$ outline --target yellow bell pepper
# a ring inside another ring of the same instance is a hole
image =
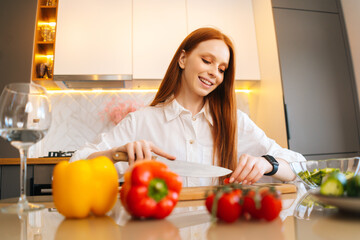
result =
[[[53,192],[53,200],[58,212],[68,218],[85,218],[91,213],[97,216],[105,215],[105,213],[112,209],[117,200],[118,194],[118,177],[116,169],[111,160],[105,157],[98,157],[90,160],[79,160],[74,162],[62,161],[57,164],[54,169],[52,186]]]

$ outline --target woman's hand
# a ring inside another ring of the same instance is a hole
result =
[[[128,156],[129,165],[131,165],[137,160],[151,159],[152,157],[152,153],[154,153],[158,155],[166,158],[170,160],[175,160],[176,157],[165,152],[161,149],[154,145],[152,142],[144,140],[139,140],[141,141],[136,141],[128,143],[115,149],[115,151],[127,152]]]
[[[272,171],[272,166],[265,158],[261,157],[256,157],[246,154],[242,154],[239,159],[239,163],[235,170],[230,177],[229,183],[236,182],[246,184],[251,184],[256,182],[266,173]]]

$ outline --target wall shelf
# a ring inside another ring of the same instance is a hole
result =
[[[36,19],[33,59],[32,66],[32,81],[36,83],[44,86],[51,89],[58,89],[58,87],[53,81],[53,71],[55,50],[57,17],[58,5],[58,0],[54,1],[38,0],[38,5]]]

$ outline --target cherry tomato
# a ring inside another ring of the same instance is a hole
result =
[[[240,216],[242,211],[242,207],[240,204],[240,200],[242,192],[240,189],[235,189],[231,191],[223,193],[217,202],[217,206],[214,208],[217,209],[216,216],[217,217],[222,220],[229,223],[236,221]],[[209,212],[212,213],[215,196],[215,194],[212,194],[207,197],[206,202],[206,206]]]
[[[260,210],[262,214],[262,217],[268,221],[271,221],[278,217],[282,209],[282,204],[280,196],[280,193],[278,192],[274,189],[267,189],[261,193],[262,197],[261,204],[261,208]]]
[[[253,218],[256,219],[261,219],[262,217],[261,210],[260,212],[261,204],[261,196],[258,192],[257,190],[248,189],[244,194],[243,199],[243,211],[245,215],[248,214]]]
[[[243,207],[244,214],[249,214],[254,219],[264,219],[268,221],[271,221],[278,217],[282,209],[282,205],[280,196],[279,192],[272,188],[263,188],[259,190],[255,190],[251,189],[244,194]]]

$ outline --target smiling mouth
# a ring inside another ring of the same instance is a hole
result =
[[[199,77],[199,80],[203,83],[208,86],[212,86],[214,84],[209,81],[201,77]]]

